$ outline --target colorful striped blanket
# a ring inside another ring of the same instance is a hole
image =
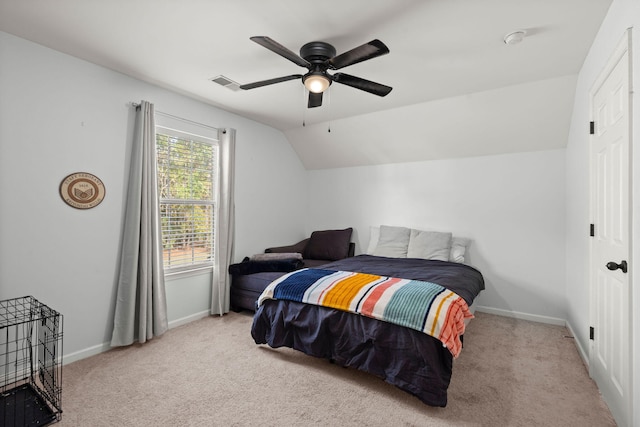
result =
[[[439,339],[447,349],[457,358],[462,348],[461,337],[465,329],[464,319],[473,317],[465,300],[453,292],[437,284],[421,281],[353,272],[316,269],[302,269],[285,275],[274,281],[266,288],[258,300],[258,308],[268,299],[289,300],[333,308],[370,317],[420,331]]]

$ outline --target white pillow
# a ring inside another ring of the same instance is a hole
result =
[[[372,255],[378,243],[380,232],[380,227],[371,226],[370,229],[370,238],[366,254]]]
[[[409,228],[388,226],[382,225],[380,228],[379,238],[375,250],[373,251],[373,255],[378,256],[398,258],[406,258],[411,231]]]
[[[451,247],[448,260],[451,262],[465,263],[465,253],[471,241],[467,238],[457,237],[452,237],[451,242]],[[379,240],[380,232],[380,227],[372,226],[370,228],[370,238],[366,254],[373,255]]]
[[[426,231],[411,229],[407,255],[408,258],[417,258],[447,261],[449,260],[452,240],[452,233],[448,232]]]
[[[467,247],[470,243],[470,239],[458,237],[453,237],[452,240],[450,252],[449,257],[449,261],[453,262],[464,263],[465,261],[465,255]]]

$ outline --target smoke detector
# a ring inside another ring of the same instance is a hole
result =
[[[518,30],[513,32],[512,32],[504,36],[504,43],[508,45],[514,45],[519,43],[523,41],[526,35],[526,31],[522,30]]]

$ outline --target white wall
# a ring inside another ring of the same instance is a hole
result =
[[[304,235],[306,206],[291,195],[306,194],[306,172],[281,132],[222,110],[10,35],[0,31],[0,219],[0,300],[30,295],[64,314],[64,357],[76,358],[103,349],[111,334],[123,209],[133,122],[133,110],[129,104],[144,99],[154,103],[157,110],[215,127],[231,127],[237,129],[236,220],[236,258],[261,251],[274,243],[295,241]],[[180,280],[167,280],[169,318],[172,322],[207,311],[210,299],[207,275]],[[79,171],[91,172],[103,180],[107,194],[102,204],[91,210],[76,210],[63,203],[58,192],[60,182],[66,175]]]
[[[366,251],[369,238],[369,226],[384,224],[452,232],[456,235],[474,239],[469,251],[469,263],[479,268],[485,276],[487,288],[478,299],[479,304],[499,313],[555,322],[566,318],[564,251],[565,240],[564,207],[565,186],[564,167],[564,149],[538,152],[399,164],[337,169],[310,172],[310,215],[307,231],[331,227],[353,226],[355,230],[354,240],[357,244],[357,252]]]
[[[568,321],[575,333],[577,342],[587,355],[591,344],[588,337],[589,325],[589,248],[588,225],[590,221],[589,214],[589,138],[587,131],[590,118],[589,91],[627,29],[634,26],[631,57],[633,71],[632,86],[640,85],[640,64],[637,59],[640,55],[640,3],[634,0],[614,0],[579,74],[576,90],[576,94],[567,150],[567,214],[566,218],[567,240],[566,256],[567,272]],[[640,224],[640,150],[637,145],[640,133],[640,97],[632,95],[632,140],[631,145],[633,174],[632,179],[632,248],[640,248],[640,234],[638,224]],[[635,362],[632,382],[636,403],[640,394],[640,367],[637,362],[640,355],[640,275],[634,274],[633,266],[640,266],[640,251],[633,249],[630,266],[632,297],[632,312],[633,358]],[[635,404],[632,425],[640,425],[640,406]]]
[[[461,158],[508,153],[561,149],[565,148],[577,75],[573,74],[424,102],[290,129],[284,132],[308,170],[410,162],[449,158]],[[388,145],[380,141],[394,141]],[[331,132],[327,132],[329,124]]]

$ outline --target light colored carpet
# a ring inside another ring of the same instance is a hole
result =
[[[590,378],[566,329],[561,327],[478,313],[467,329],[463,352],[454,362],[453,378],[449,390],[449,405],[445,408],[429,407],[410,395],[366,373],[340,367],[286,348],[276,349],[256,345],[250,335],[252,316],[248,313],[230,313],[222,317],[208,317],[174,329],[144,345],[114,350],[64,366],[62,382],[62,426],[243,426],[254,425],[277,426],[561,426],[615,426],[614,421]]]

